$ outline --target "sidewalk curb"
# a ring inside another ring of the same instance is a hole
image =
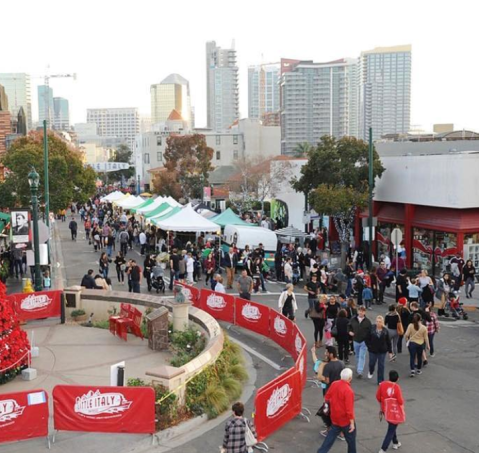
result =
[[[151,439],[145,439],[132,449],[126,450],[130,453],[139,453],[152,452],[161,453],[169,451],[197,438],[225,422],[231,415],[230,410],[226,412],[214,419],[208,420],[206,414],[189,420],[178,425],[155,434],[157,439],[152,446]],[[249,377],[248,381],[244,384],[243,391],[240,400],[245,404],[253,396],[256,386],[257,373],[254,367],[252,357],[246,351],[242,350],[243,355],[245,359],[245,364]]]

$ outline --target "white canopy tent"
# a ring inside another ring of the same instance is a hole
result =
[[[119,191],[116,191],[111,193],[106,196],[101,198],[101,201],[104,202],[104,201],[109,202],[115,201],[125,197],[125,194]]]
[[[159,196],[152,203],[147,206],[143,208],[139,208],[136,212],[138,213],[136,214],[146,214],[154,210],[160,206],[160,205],[166,201],[166,199],[160,196]]]
[[[130,196],[130,197],[121,200],[117,202],[114,202],[116,205],[125,209],[133,208],[141,204],[145,201],[142,197],[138,196],[138,197],[134,196]]]
[[[165,198],[165,201],[169,203],[172,207],[181,207],[182,205],[173,198],[170,196],[169,196]]]
[[[215,232],[221,228],[216,224],[203,217],[199,214],[195,212],[191,205],[187,205],[178,213],[162,221],[161,219],[155,222],[158,227],[166,231],[189,232]]]

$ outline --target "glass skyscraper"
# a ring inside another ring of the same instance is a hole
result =
[[[53,100],[54,111],[53,114],[53,125],[54,129],[67,131],[70,129],[69,112],[69,102],[66,98],[56,97]]]
[[[265,114],[279,112],[280,108],[280,87],[279,83],[280,69],[280,63],[275,63],[271,64],[264,64],[248,67],[248,118],[264,120]]]
[[[29,131],[32,127],[31,87],[30,82],[30,76],[25,73],[0,73],[0,83],[5,89],[6,94],[8,98],[9,110],[12,116],[16,117],[22,106],[25,113],[27,122],[27,128]]]
[[[54,113],[53,94],[53,90],[49,86],[43,85],[37,86],[38,100],[38,109],[39,125],[43,128],[43,121],[47,119],[47,127],[51,127]]]

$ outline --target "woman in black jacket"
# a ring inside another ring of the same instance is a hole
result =
[[[476,271],[471,260],[467,260],[467,261],[463,269],[463,279],[465,283],[465,288],[466,298],[472,298],[472,292],[474,291],[475,285],[475,275]]]
[[[411,313],[407,306],[400,303],[397,307],[396,309],[400,317],[403,328],[403,331],[406,332],[410,322],[410,317]],[[398,335],[397,348],[397,350],[398,354],[402,353],[402,348],[403,336],[405,335]]]
[[[339,359],[344,361],[347,365],[349,362],[349,343],[350,339],[349,330],[349,320],[345,309],[341,309],[338,314],[334,330],[336,331],[335,336],[338,346],[338,351]]]
[[[377,362],[378,366],[377,379],[378,384],[384,381],[384,374],[386,353],[389,353],[390,357],[392,357],[392,351],[391,342],[388,331],[385,327],[384,322],[384,318],[381,316],[377,316],[376,320],[376,324],[372,326],[370,334],[366,340],[366,344],[368,348],[369,356],[369,370],[368,377],[370,380],[373,376]]]

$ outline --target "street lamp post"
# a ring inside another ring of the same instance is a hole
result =
[[[32,204],[33,226],[34,248],[34,259],[35,263],[34,282],[34,287],[35,291],[42,291],[42,281],[40,265],[39,235],[38,228],[38,199],[39,175],[33,166],[28,176],[28,181],[30,186],[31,192]]]

